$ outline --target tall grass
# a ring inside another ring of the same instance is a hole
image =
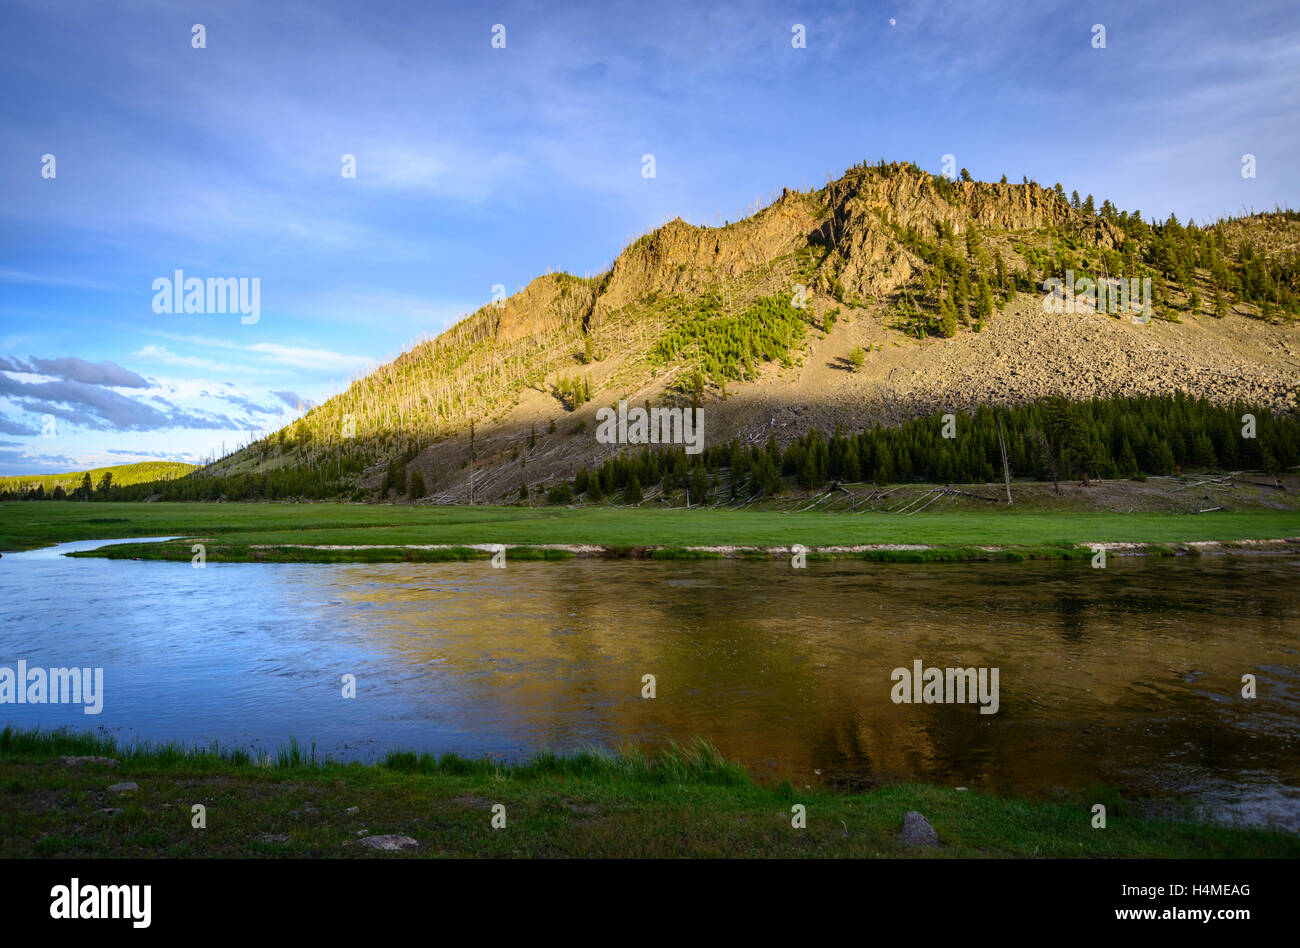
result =
[[[544,751],[519,764],[503,765],[487,759],[471,760],[455,754],[433,755],[402,751],[389,752],[383,766],[399,772],[471,776],[499,775],[524,780],[557,775],[578,778],[616,780],[645,784],[703,784],[729,786],[751,786],[752,780],[744,766],[727,760],[707,741],[697,739],[683,746],[675,742],[656,753],[648,755],[635,748],[626,748],[616,753],[588,749],[567,756]]]
[[[525,780],[557,775],[650,784],[701,784],[742,787],[753,785],[745,766],[725,759],[713,745],[701,738],[683,745],[675,742],[652,755],[630,747],[615,753],[592,749],[565,755],[544,751],[519,764],[504,764],[485,758],[471,759],[452,753],[437,755],[407,751],[390,751],[378,767],[397,772],[455,776],[504,777]],[[215,741],[209,746],[143,742],[122,745],[110,734],[67,730],[17,729],[7,725],[0,733],[0,757],[42,759],[63,756],[94,756],[110,758],[134,765],[209,770],[232,767],[259,767],[282,771],[319,770],[334,767],[365,770],[367,765],[341,764],[317,753],[315,742],[305,747],[295,739],[274,754],[256,754],[243,747],[220,747]]]
[[[332,762],[317,755],[314,742],[306,752],[294,738],[273,756],[269,754],[258,755],[244,746],[222,747],[215,739],[209,746],[185,745],[174,742],[139,742],[123,744],[110,734],[72,731],[66,728],[44,730],[38,727],[30,730],[6,726],[0,733],[0,757],[24,757],[40,759],[61,756],[94,756],[115,759],[125,763],[158,767],[212,770],[256,765],[283,770],[320,769]]]

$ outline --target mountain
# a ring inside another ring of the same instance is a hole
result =
[[[1300,360],[1295,324],[1300,311],[1300,213],[1283,209],[1194,226],[1171,217],[1162,224],[1031,181],[989,183],[932,176],[909,163],[859,165],[815,191],[785,191],[755,215],[716,228],[672,220],[624,248],[607,271],[591,279],[553,272],[402,354],[286,427],[205,468],[201,476],[250,475],[272,494],[309,481],[361,497],[427,495],[441,502],[496,501],[516,498],[521,487],[551,486],[624,449],[596,440],[596,410],[625,399],[631,405],[699,405],[704,409],[707,444],[789,442],[812,430],[855,430],[923,415],[1060,395],[1073,399],[1185,392],[1223,406],[1243,402],[1288,415],[1296,410]],[[1150,319],[1087,305],[1046,307],[1044,280],[1122,278],[1136,291],[1149,279]]]

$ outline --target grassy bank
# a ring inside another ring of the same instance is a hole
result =
[[[659,754],[542,756],[519,766],[397,752],[378,765],[324,763],[294,746],[263,762],[242,751],[188,751],[175,747],[120,747],[105,737],[6,730],[0,734],[0,857],[230,856],[395,857],[517,856],[522,857],[986,856],[1047,857],[1298,857],[1300,840],[1295,834],[1138,818],[1110,794],[1107,829],[1092,829],[1091,800],[1049,803],[1019,801],[931,786],[899,786],[858,793],[761,785],[703,744]],[[942,842],[938,848],[913,848],[897,839],[905,811],[918,810],[932,822]],[[419,845],[397,853],[376,852],[358,841],[368,835],[406,835]],[[807,828],[791,827],[793,805],[806,806]],[[192,826],[194,804],[206,807],[206,829]],[[492,828],[493,805],[505,806],[506,827]],[[139,789],[112,793],[107,787],[128,781]],[[67,762],[64,757],[93,757],[115,760]]]
[[[239,563],[355,563],[446,562],[486,560],[493,554],[485,548],[458,546],[437,547],[411,546],[336,548],[304,545],[244,546],[217,542],[204,544],[204,557],[214,562]],[[1018,545],[1001,548],[982,546],[962,546],[927,548],[809,548],[804,557],[809,562],[844,560],[903,563],[979,562],[1022,562],[1028,560],[1088,560],[1094,555],[1090,546],[1043,546]],[[611,547],[585,546],[563,549],[534,546],[509,546],[506,551],[509,561],[563,560],[578,556],[609,559],[694,560],[742,559],[749,560],[789,559],[789,547]],[[116,544],[68,555],[73,557],[190,562],[194,556],[191,540]],[[1207,547],[1178,544],[1128,544],[1114,555],[1149,556],[1202,555]],[[1267,541],[1250,545],[1251,551],[1300,552],[1300,544]],[[1231,544],[1214,544],[1212,552],[1238,552]]]
[[[490,550],[466,546],[426,547],[383,547],[335,548],[306,546],[245,546],[218,542],[204,544],[205,557],[214,562],[239,563],[340,563],[457,562],[491,559]],[[68,554],[72,557],[190,562],[194,555],[191,540],[161,542],[115,544],[94,550]],[[566,550],[541,547],[514,547],[509,550],[509,558],[514,561],[563,560],[572,558],[574,554]]]
[[[600,546],[629,556],[655,548],[684,551],[692,547],[718,548],[804,545],[810,548],[870,546],[924,546],[927,550],[878,550],[878,559],[968,558],[987,546],[1012,553],[1058,557],[1071,547],[1094,543],[1134,543],[1170,546],[1197,542],[1300,537],[1300,512],[1268,510],[1219,511],[1201,514],[1018,511],[1015,507],[907,515],[887,513],[831,514],[817,511],[787,512],[717,509],[467,507],[327,504],[184,504],[40,502],[0,504],[0,551],[24,550],[63,541],[169,535],[211,541],[209,559],[257,560],[254,547],[351,546],[361,547],[423,545],[455,548],[483,544]],[[459,551],[331,551],[331,557],[355,560],[463,558],[484,553]],[[278,554],[290,558],[317,558],[300,550]],[[119,551],[113,555],[163,555]]]

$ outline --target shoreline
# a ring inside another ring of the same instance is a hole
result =
[[[525,763],[504,765],[488,760],[393,751],[376,764],[322,761],[296,744],[260,759],[245,750],[149,745],[120,746],[110,737],[65,731],[13,730],[0,730],[0,778],[10,791],[0,798],[0,858],[97,857],[229,858],[234,857],[364,858],[488,856],[514,858],[936,857],[1017,858],[1295,858],[1300,855],[1300,835],[1281,830],[1141,814],[1113,788],[1099,787],[1049,802],[925,784],[900,784],[857,790],[761,783],[702,740],[647,755],[631,748],[618,753],[540,754]],[[902,833],[906,815],[920,813],[938,836],[921,843]],[[1107,826],[1094,828],[1094,806],[1106,805]],[[804,826],[791,817],[802,806]]]
[[[503,553],[505,561],[552,561],[574,559],[698,560],[780,561],[797,555],[796,545],[648,545],[626,546],[551,543],[389,544],[227,544],[216,538],[195,537],[176,540],[136,543],[128,541],[66,555],[71,557],[192,562],[194,544],[204,544],[206,558],[219,562],[260,563],[314,563],[457,562],[488,560]],[[1300,536],[1277,539],[1208,540],[1163,543],[1102,541],[1072,544],[1000,545],[863,544],[801,547],[804,563],[849,560],[906,563],[955,562],[1019,562],[1029,560],[1090,560],[1102,549],[1108,557],[1178,557],[1210,555],[1267,556],[1300,554]]]
[[[237,562],[430,562],[486,559],[504,548],[506,561],[600,559],[790,561],[800,546],[805,561],[856,560],[880,562],[1005,562],[1090,559],[1101,548],[1109,556],[1284,555],[1300,552],[1300,509],[1251,509],[1207,513],[1138,511],[950,510],[904,514],[881,513],[837,514],[818,510],[668,509],[618,507],[434,506],[98,503],[48,502],[0,505],[0,551],[17,552],[73,542],[80,544],[79,556],[190,561],[201,543],[207,560]]]

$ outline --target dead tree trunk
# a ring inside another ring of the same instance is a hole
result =
[[[1004,473],[1004,478],[1007,496],[1008,505],[1013,505],[1011,489],[1007,449],[1001,420],[999,418],[998,425],[998,435]]]

